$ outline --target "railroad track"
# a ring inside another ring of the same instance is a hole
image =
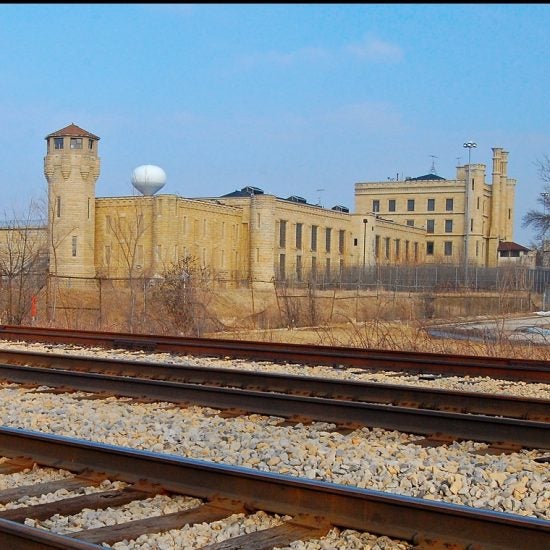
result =
[[[205,406],[223,410],[232,415],[255,413],[280,417],[296,422],[323,421],[333,423],[347,429],[354,429],[360,426],[376,427],[425,435],[428,443],[437,444],[451,440],[462,439],[485,442],[502,449],[516,450],[520,447],[550,449],[549,401],[545,400],[528,400],[515,397],[420,389],[412,387],[370,384],[255,373],[230,369],[194,368],[130,361],[120,361],[62,355],[10,352],[1,359],[10,359],[18,364],[0,364],[0,380],[47,386],[64,390],[70,389],[143,399]],[[538,419],[510,418],[460,412],[452,412],[426,407],[425,403],[470,406],[475,409],[502,413],[508,407],[521,417],[532,415]],[[414,399],[423,407],[392,405],[397,395],[403,400]],[[48,368],[26,366],[34,361],[38,364],[47,364]],[[376,400],[388,401],[383,403],[368,402]],[[193,383],[179,381],[191,378]],[[153,375],[164,379],[155,381]],[[219,387],[222,380],[227,387]],[[106,371],[118,374],[102,374]]]
[[[370,350],[337,346],[317,346],[298,344],[267,343],[221,339],[213,339],[103,332],[98,332],[2,325],[0,329],[0,338],[10,340],[93,346],[208,356],[217,356],[298,363],[308,365],[327,365],[360,368],[370,370],[382,370],[403,371],[409,373],[430,373],[465,376],[478,376],[534,382],[550,382],[550,363],[545,361],[522,359],[485,357],[377,350]]]
[[[322,537],[332,526],[377,534],[407,541],[416,548],[483,549],[490,550],[547,549],[550,532],[550,523],[539,519],[477,509],[322,482],[181,458],[15,429],[0,428],[0,455],[12,459],[0,465],[0,473],[19,471],[33,464],[67,470],[75,474],[73,478],[0,491],[0,503],[9,502],[24,495],[38,495],[56,488],[73,488],[86,485],[97,485],[102,479],[119,480],[131,485],[123,489],[100,492],[53,502],[0,511],[0,539],[6,549],[88,549],[101,548],[100,544],[135,538],[142,534],[180,528],[185,525],[218,520],[236,513],[252,514],[256,510],[293,517],[281,525],[206,546],[209,550],[252,548],[257,550],[283,546],[294,540]],[[46,518],[56,513],[71,514],[85,508],[103,508],[150,497],[160,493],[180,494],[201,499],[202,504],[183,512],[62,535],[24,524],[26,518]]]
[[[232,368],[197,366],[189,364],[175,365],[168,363],[82,356],[52,353],[11,350],[0,350],[0,376],[7,376],[14,372],[8,365],[38,367],[146,379],[274,392],[302,396],[349,400],[463,413],[493,415],[537,421],[550,421],[550,400],[530,399],[512,396],[417,387],[410,385],[386,384],[375,382],[362,382],[254,371]],[[166,393],[157,398],[166,398]],[[18,381],[32,381],[27,378]]]

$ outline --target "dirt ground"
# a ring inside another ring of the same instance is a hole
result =
[[[179,325],[166,317],[166,312],[158,309],[152,293],[136,292],[133,310],[133,325],[129,325],[129,295],[124,289],[103,290],[98,303],[97,293],[79,291],[68,298],[58,299],[55,320],[48,321],[45,307],[41,305],[42,317],[37,324],[79,329],[183,335],[271,342],[294,343],[469,355],[480,355],[547,359],[548,352],[534,346],[506,340],[504,332],[498,342],[483,342],[430,337],[427,330],[434,325],[479,320],[496,321],[540,310],[536,298],[525,292],[507,295],[486,293],[462,294],[457,292],[433,294],[348,290],[313,291],[306,289],[268,289],[215,289],[200,294],[199,303],[191,304],[195,333],[183,332]]]
[[[366,292],[362,293],[326,292],[313,298],[298,292],[276,297],[273,292],[254,292],[238,290],[223,293],[213,304],[226,330],[203,334],[207,337],[256,341],[357,347],[466,355],[550,359],[550,351],[544,348],[511,340],[503,330],[495,341],[473,341],[449,338],[434,338],[426,332],[431,327],[443,324],[473,321],[493,323],[497,327],[503,325],[503,320],[526,315],[526,305],[532,311],[537,309],[537,302],[522,296],[523,303],[516,299],[515,303],[521,311],[506,311],[510,306],[510,300],[501,296],[475,295],[476,307],[471,307],[472,296],[457,295],[432,297],[428,300],[423,295]],[[313,302],[317,324],[307,324]],[[495,314],[495,305],[500,305],[505,311]],[[462,308],[455,307],[462,301]]]

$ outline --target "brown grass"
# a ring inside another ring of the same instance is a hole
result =
[[[282,342],[392,350],[483,356],[550,359],[550,348],[510,341],[502,326],[505,318],[516,315],[509,310],[510,301],[498,295],[430,295],[369,291],[329,291],[308,293],[307,289],[282,291],[275,295],[274,290],[224,289],[210,292],[207,316],[223,329],[216,332],[205,332],[200,336],[272,342]],[[52,325],[44,314],[37,324],[63,327],[127,332],[130,328],[128,321],[129,301],[125,291],[119,288],[110,289],[107,285],[103,288],[101,315],[97,306],[97,293],[78,292],[71,300],[64,292],[58,298],[59,310]],[[496,341],[482,341],[434,338],[426,330],[433,324],[479,319],[479,315],[467,316],[463,311],[470,311],[472,301],[476,304],[475,314],[485,313],[484,318],[494,321],[498,328]],[[165,322],[150,293],[145,304],[143,290],[137,291],[132,330],[143,333],[185,334],[180,328]],[[504,304],[503,311],[494,313],[495,304]],[[539,309],[533,303],[529,311]]]

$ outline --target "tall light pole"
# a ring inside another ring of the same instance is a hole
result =
[[[366,264],[366,229],[368,221],[368,219],[367,218],[363,218],[364,229],[363,242],[363,277],[364,275]]]
[[[465,216],[464,227],[465,231],[464,244],[464,280],[465,286],[468,286],[468,261],[470,225],[470,199],[471,177],[471,149],[477,147],[477,143],[472,141],[468,141],[463,144],[463,147],[468,149],[468,156],[467,179],[465,187]]]

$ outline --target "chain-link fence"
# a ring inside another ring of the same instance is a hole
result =
[[[550,268],[531,268],[511,266],[503,266],[491,268],[481,267],[469,267],[466,271],[464,266],[448,265],[419,265],[415,266],[399,265],[380,265],[363,268],[345,268],[336,272],[309,273],[303,277],[290,276],[276,280],[276,284],[289,287],[304,288],[312,284],[319,289],[375,289],[410,292],[469,291],[531,291],[537,293],[543,293],[546,287],[550,285]]]

